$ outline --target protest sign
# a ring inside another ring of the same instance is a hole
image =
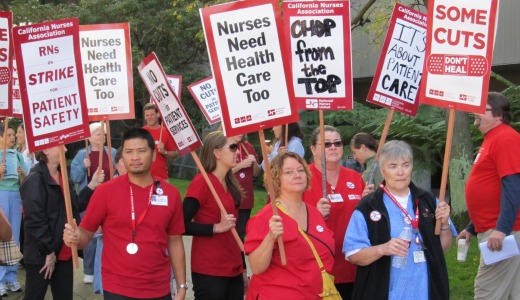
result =
[[[162,67],[155,54],[151,53],[139,64],[138,69],[139,73],[149,92],[152,96],[157,105],[162,117],[164,125],[175,141],[178,151],[181,156],[194,150],[203,145],[202,144],[198,135],[183,107],[170,85]]]
[[[166,75],[169,83],[180,102],[181,100],[181,94],[182,80],[182,76],[174,75]],[[150,99],[150,103],[154,102],[153,101],[153,96],[151,96]]]
[[[350,17],[350,6],[349,1],[283,1],[285,35],[290,44],[290,57],[292,64],[292,83],[299,109],[348,110],[353,109],[353,86],[351,52]]]
[[[192,84],[187,87],[196,102],[203,113],[209,124],[211,125],[221,120],[221,114],[220,105],[216,88],[215,81],[211,76]]]
[[[27,139],[27,145],[30,152],[35,152],[43,149],[84,139],[90,136],[83,80],[83,74],[79,50],[79,28],[77,18],[72,18],[22,26],[13,28],[14,47],[17,63],[22,100],[23,114]]]
[[[381,106],[390,108],[411,116],[415,116],[419,105],[418,92],[422,76],[425,50],[426,28],[426,15],[397,3],[394,8],[392,17],[385,41],[371,87],[367,97],[367,101]]]
[[[470,112],[481,113],[485,112],[494,43],[496,20],[498,5],[498,0],[483,0],[479,1],[467,0],[436,0],[429,2],[428,15],[428,24],[425,62],[420,94],[422,103],[437,106]]]
[[[16,59],[14,55],[13,54],[12,73],[12,105],[13,109],[12,116],[17,118],[21,118],[23,117],[23,113],[20,87],[19,83],[17,67]]]
[[[12,84],[11,80],[13,51],[12,42],[12,35],[11,31],[12,25],[12,12],[8,11],[0,11],[0,115],[5,116],[12,116]]]
[[[231,2],[201,9],[201,17],[214,78],[216,83],[221,110],[223,128],[227,136],[233,136],[279,125],[294,122],[299,119],[295,102],[290,100],[294,97],[293,87],[290,83],[290,72],[288,62],[288,54],[283,37],[280,33],[282,26],[278,1],[274,0],[253,0],[247,1]]]
[[[80,37],[81,55],[83,66],[83,73],[89,118],[91,121],[129,119],[135,119],[133,85],[132,61],[129,23],[80,25]]]

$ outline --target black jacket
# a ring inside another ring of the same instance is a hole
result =
[[[428,267],[429,300],[444,300],[449,299],[449,288],[447,268],[440,240],[440,236],[434,235],[435,225],[435,219],[436,199],[433,194],[424,190],[417,188],[412,182],[409,187],[412,195],[414,212],[416,208],[415,199],[419,199],[419,228],[423,241],[425,247],[424,252]],[[391,261],[390,256],[384,256],[367,266],[358,266],[353,295],[353,299],[373,300],[388,299],[390,275]],[[375,192],[364,197],[357,205],[356,209],[362,213],[367,223],[368,232],[370,241],[373,246],[379,245],[390,241],[390,224],[387,210],[383,201],[383,196],[384,192],[379,187]],[[378,222],[371,221],[370,213],[375,210],[382,214],[382,219]]]
[[[25,179],[20,188],[20,192],[24,211],[24,232],[25,236],[24,247],[24,260],[26,264],[44,264],[47,255],[53,252],[58,255],[63,243],[63,234],[64,226],[67,221],[66,215],[65,202],[61,186],[54,182],[51,178],[47,165],[40,162],[32,168],[30,173]],[[69,185],[73,216],[79,225],[80,220],[79,211],[86,208],[89,199],[93,192],[87,187],[80,192],[80,197],[83,201],[79,201],[70,180]]]

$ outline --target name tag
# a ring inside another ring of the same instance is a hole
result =
[[[330,194],[329,193],[328,198],[332,203],[337,203],[342,202],[344,201],[341,195],[342,194]]]
[[[151,205],[162,206],[168,206],[168,197],[163,195],[153,195],[151,201]]]
[[[426,261],[425,258],[424,252],[421,250],[417,251],[414,251],[413,253],[414,263],[422,263]]]

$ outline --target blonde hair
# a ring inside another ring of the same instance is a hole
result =
[[[307,177],[306,188],[307,189],[310,187],[311,177],[312,176],[305,160],[295,152],[284,152],[277,155],[270,163],[270,172],[273,184],[274,194],[275,198],[279,197],[281,192],[281,182],[280,178],[282,174],[282,170],[285,159],[289,158],[293,158],[297,160],[303,167]],[[268,190],[267,179],[267,173],[264,173],[264,185]]]

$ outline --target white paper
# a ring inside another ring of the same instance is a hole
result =
[[[501,251],[491,251],[487,245],[487,241],[480,243],[479,245],[485,264],[489,265],[503,260],[520,254],[520,252],[514,236],[510,235],[504,239],[502,249]]]

